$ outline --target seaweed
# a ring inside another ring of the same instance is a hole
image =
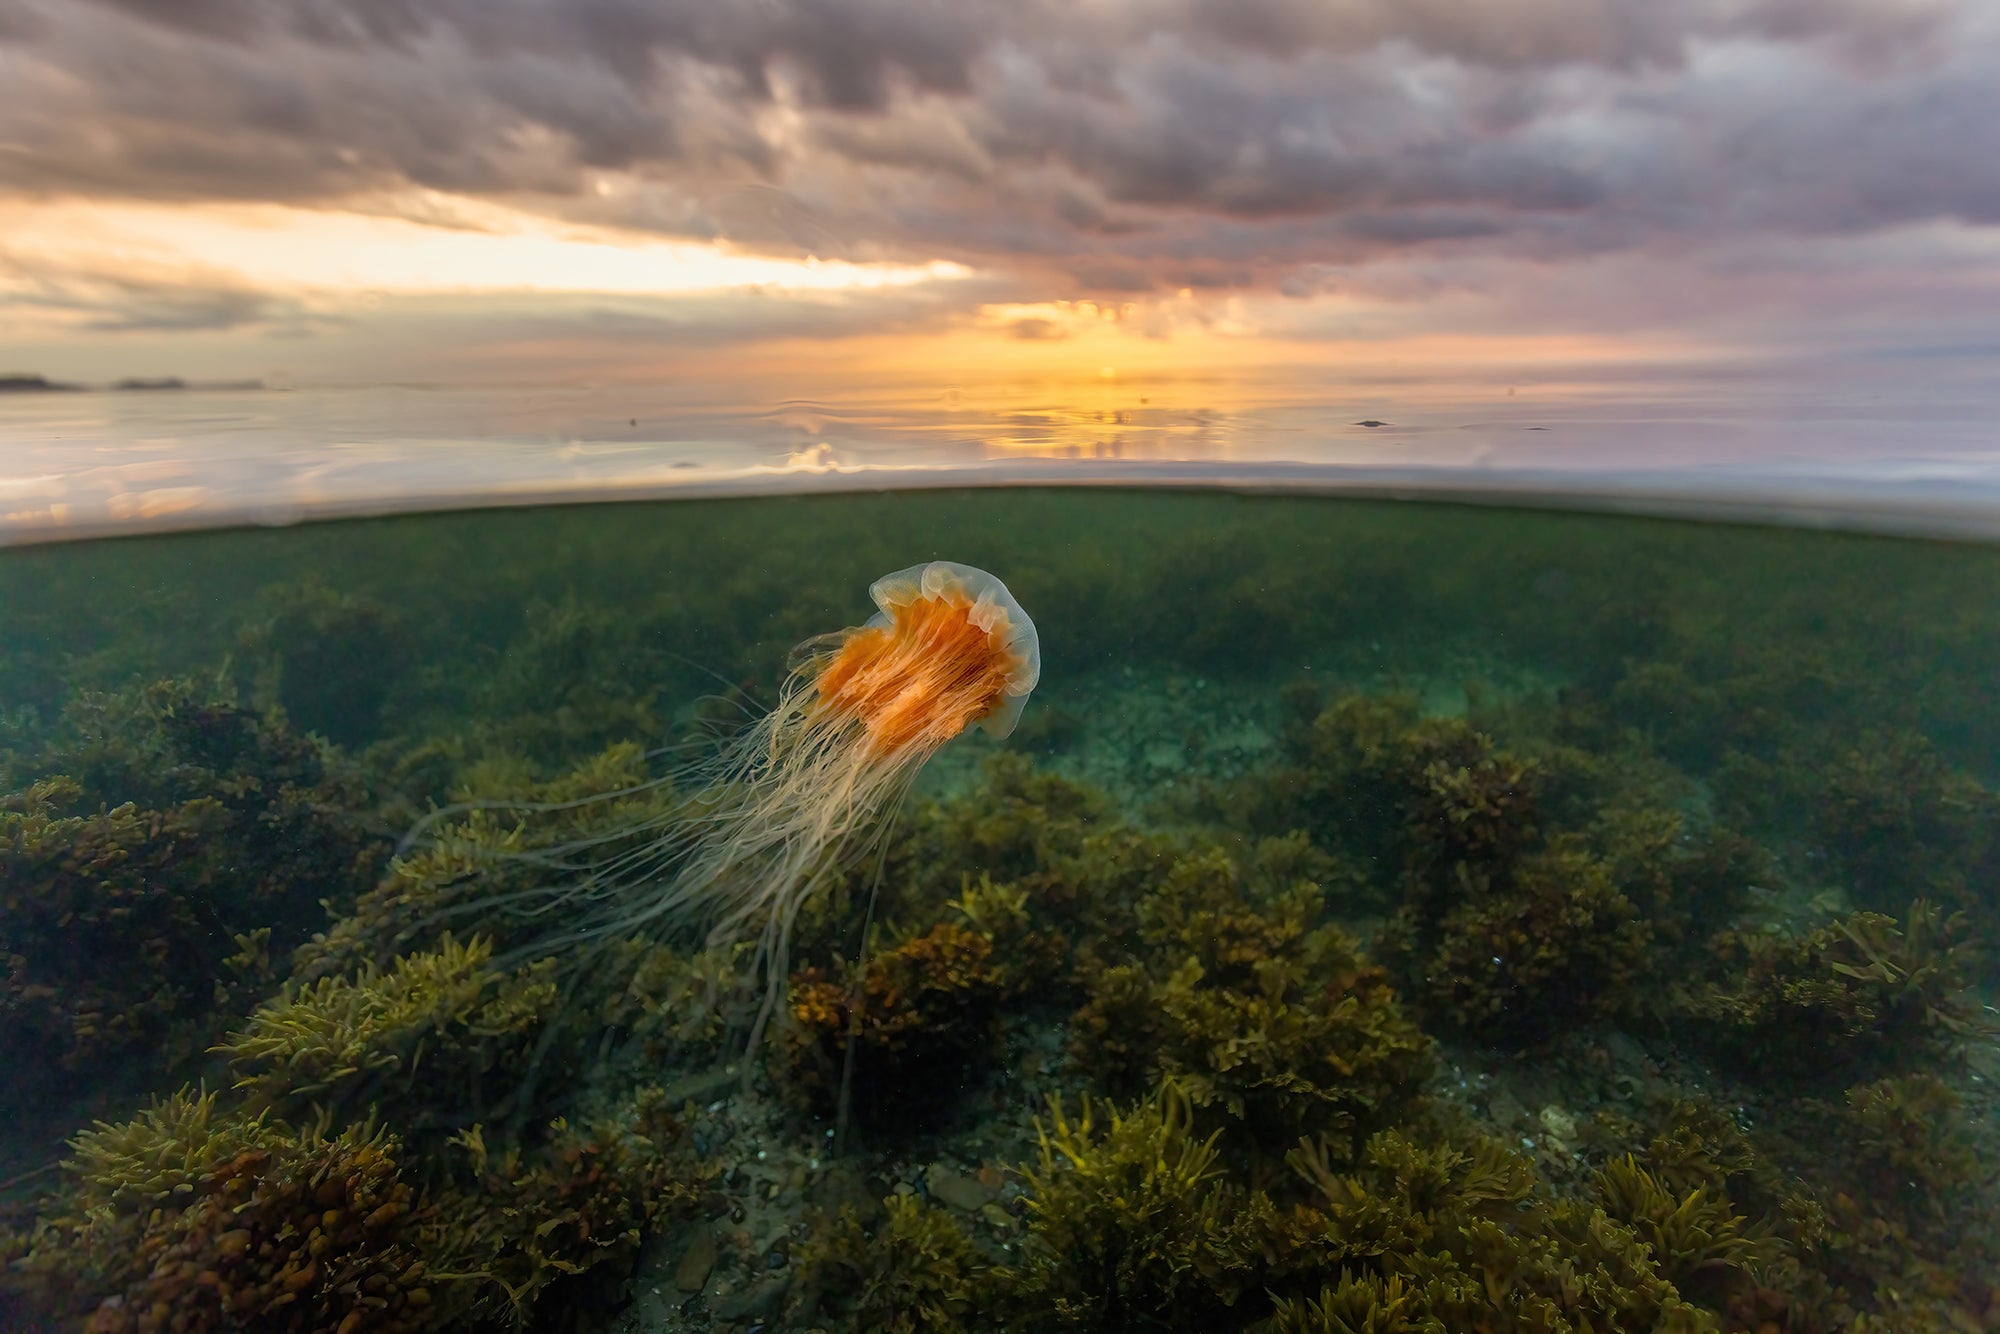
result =
[[[332,909],[350,904],[386,858],[387,844],[371,828],[366,787],[318,744],[195,683],[169,681],[111,695],[79,695],[65,716],[63,739],[31,762],[45,774],[0,800],[0,965],[6,969],[0,1059],[24,1075],[0,1089],[0,1110],[59,1105],[118,1075],[157,1080],[185,1064],[282,969],[283,954]]]
[[[1535,841],[1540,825],[1534,765],[1496,748],[1463,718],[1425,718],[1414,694],[1343,695],[1315,713],[1319,693],[1311,686],[1289,698],[1297,717],[1284,736],[1285,766],[1251,780],[1233,797],[1234,819],[1275,834],[1302,828],[1322,849],[1372,865],[1426,871],[1456,863],[1505,863]]]
[[[1684,1295],[1699,1297],[1707,1307],[1718,1308],[1726,1304],[1726,1289],[1730,1281],[1747,1282],[1760,1253],[1759,1239],[1744,1216],[1735,1213],[1729,1200],[1701,1185],[1677,1194],[1628,1154],[1607,1164],[1597,1175],[1592,1188],[1608,1216],[1629,1228],[1648,1245],[1661,1274]]]
[[[807,1285],[815,1292],[821,1311],[833,1314],[857,1334],[954,1334],[984,1327],[980,1312],[991,1309],[993,1265],[982,1257],[962,1227],[944,1210],[910,1196],[891,1195],[883,1201],[884,1213],[872,1228],[865,1227],[851,1206],[817,1231],[801,1257]]]
[[[1208,1330],[1227,1325],[1238,1299],[1255,1288],[1258,1225],[1269,1204],[1232,1188],[1219,1167],[1215,1134],[1198,1139],[1192,1127],[1192,1107],[1181,1091],[1170,1085],[1129,1111],[1101,1113],[1087,1098],[1074,1119],[1052,1101],[1046,1122],[1038,1122],[1040,1158],[1028,1172],[1028,1233],[1020,1265],[1001,1276],[1008,1286],[1013,1327],[1028,1330]]]
[[[1073,1062],[1122,1095],[1167,1078],[1193,1106],[1222,1112],[1242,1134],[1231,1142],[1281,1153],[1302,1134],[1362,1136],[1408,1110],[1431,1067],[1430,1042],[1405,1015],[1384,973],[1364,959],[1354,938],[1336,925],[1314,925],[1323,910],[1317,886],[1295,883],[1260,904],[1245,898],[1236,865],[1215,848],[1185,854],[1136,906],[1140,948],[1132,963],[1107,969],[1093,980],[1091,997],[1072,1019]]]
[[[382,964],[407,951],[433,946],[457,922],[471,921],[501,955],[535,946],[546,937],[546,923],[532,912],[509,912],[503,907],[510,893],[539,885],[547,870],[535,857],[541,849],[590,839],[607,855],[642,844],[685,800],[668,784],[655,782],[642,747],[625,741],[589,756],[554,778],[538,781],[526,767],[490,757],[461,772],[460,802],[430,811],[403,840],[403,850],[380,879],[327,927],[295,950],[294,967],[301,980],[313,980],[370,963]]]
[[[62,815],[80,799],[80,787],[67,778],[52,778],[5,799],[0,815],[0,960],[6,967],[5,993],[0,998],[0,1059],[20,1075],[0,1097],[31,1102],[63,1087],[77,1087],[122,1059],[166,1052],[168,1064],[200,1043],[200,1028],[209,1018],[228,939],[217,940],[205,891],[218,872],[207,838],[221,821],[213,802],[189,803],[168,814],[127,805],[86,815]],[[78,936],[90,940],[90,950],[74,948]]]
[[[1494,875],[1476,872],[1462,865],[1393,915],[1376,947],[1390,966],[1422,1000],[1426,1014],[1453,1030],[1509,1046],[1541,1041],[1569,1024],[1615,1016],[1628,1009],[1645,965],[1652,928],[1617,886],[1610,866],[1587,850],[1579,836],[1561,836]]]
[[[346,1119],[371,1107],[396,1109],[405,1125],[428,1103],[490,1119],[505,1112],[539,1034],[560,1011],[560,992],[549,961],[510,973],[491,964],[491,943],[480,938],[461,944],[446,935],[436,951],[406,955],[387,971],[366,964],[352,977],[331,977],[289,988],[218,1044],[251,1108],[294,1117],[309,1113]],[[446,1104],[439,1095],[449,1089],[454,1099]]]
[[[2000,870],[2000,798],[1965,772],[1952,768],[1927,737],[1912,731],[1873,736],[1839,754],[1827,767],[1813,809],[1815,838],[1824,847],[1860,905],[1886,912],[1913,898],[1924,897],[1954,905],[1972,904]]]
[[[1843,1115],[1852,1148],[1851,1180],[1879,1212],[1925,1228],[1934,1236],[1951,1230],[1953,1220],[1995,1180],[1995,1168],[1981,1162],[1965,1122],[1963,1101],[1956,1091],[1932,1074],[1909,1074],[1856,1086],[1845,1093]]]
[[[1879,1080],[1852,1088],[1822,1121],[1821,1133],[1841,1149],[1841,1172],[1817,1171],[1824,1211],[1823,1262],[1830,1274],[1855,1294],[1860,1311],[1852,1327],[1863,1330],[1941,1330],[1965,1327],[1973,1312],[1991,1310],[1995,1294],[1991,1279],[2000,1261],[2000,1218],[1995,1217],[1992,1192],[2000,1177],[1989,1151],[1982,1152],[1959,1093],[1934,1075],[1912,1074]]]
[[[384,1132],[357,1126],[336,1136],[218,1115],[214,1095],[181,1091],[125,1125],[99,1127],[78,1137],[69,1167],[77,1183],[62,1213],[43,1221],[9,1280],[44,1319],[107,1334],[171,1328],[242,1327],[331,1331],[430,1329],[433,1293],[425,1265],[404,1238],[415,1211],[415,1198],[398,1165],[399,1143]]]
[[[1419,1143],[1398,1130],[1371,1137],[1354,1172],[1340,1173],[1323,1145],[1303,1142],[1290,1159],[1311,1197],[1280,1216],[1274,1249],[1284,1257],[1273,1329],[1288,1331],[1367,1329],[1570,1331],[1634,1328],[1693,1332],[1720,1328],[1713,1315],[1686,1301],[1658,1267],[1647,1242],[1596,1204],[1545,1196],[1526,1161],[1487,1140],[1465,1148]],[[1296,1290],[1307,1283],[1319,1285],[1317,1294]],[[1337,1286],[1319,1279],[1339,1273]]]
[[[385,706],[414,658],[409,629],[393,609],[365,595],[335,591],[311,576],[299,583],[270,585],[262,592],[268,615],[240,631],[237,644],[249,669],[255,698],[277,705],[291,725],[345,747],[359,747],[378,739],[383,729]]]
[[[106,1331],[238,1327],[309,1330],[461,1330],[526,1326],[543,1303],[575,1304],[593,1270],[630,1261],[647,1226],[694,1205],[704,1180],[658,1090],[641,1089],[621,1111],[583,1134],[557,1118],[540,1144],[490,1148],[476,1123],[454,1138],[466,1157],[459,1173],[409,1162],[402,1138],[372,1118],[333,1132],[325,1115],[300,1128],[211,1093],[183,1090],[122,1125],[103,1125],[76,1137],[69,1181],[16,1251],[3,1282],[29,1311],[53,1322]]]
[[[621,616],[613,609],[584,603],[572,594],[557,602],[537,599],[524,608],[522,631],[509,645],[482,687],[474,743],[488,751],[525,756],[542,765],[567,765],[626,738],[659,736],[663,727],[654,705],[667,662],[655,647],[635,640]]]
[[[1322,1287],[1318,1296],[1297,1300],[1278,1298],[1272,1317],[1258,1327],[1260,1334],[1449,1334],[1448,1328],[1429,1312],[1430,1294],[1416,1283],[1398,1274],[1387,1275],[1342,1272],[1337,1283]]]
[[[451,1320],[438,1328],[522,1328],[544,1322],[552,1311],[570,1318],[591,1311],[601,1316],[616,1306],[630,1265],[648,1231],[693,1213],[705,1196],[712,1169],[699,1160],[683,1123],[659,1088],[645,1085],[584,1127],[556,1117],[538,1142],[489,1145],[477,1123],[453,1140],[464,1152],[463,1166],[427,1197],[433,1211],[418,1236],[436,1272],[455,1275]]]
[[[1626,1004],[1652,931],[1618,883],[1618,865],[1595,852],[1582,832],[1550,829],[1544,810],[1555,770],[1502,749],[1463,718],[1424,718],[1414,697],[1348,695],[1294,729],[1288,743],[1291,765],[1249,785],[1242,797],[1252,827],[1280,827],[1295,821],[1335,857],[1378,868],[1379,892],[1393,890],[1398,906],[1377,950],[1430,1016],[1457,1030],[1509,1045],[1540,1040],[1578,1016],[1609,1016]]]
[[[1973,967],[1966,919],[1920,900],[1909,905],[1903,921],[1872,911],[1846,915],[1800,937],[1724,932],[1712,946],[1729,975],[1694,1001],[1693,1009],[1719,1054],[1745,1073],[1805,1083],[1838,1081],[1948,1059],[1966,1040],[1988,1028],[1970,991]]]
[[[1000,1004],[1009,992],[994,962],[991,938],[948,921],[871,957],[846,986],[828,979],[818,968],[808,968],[792,977],[789,999],[791,1023],[782,1036],[782,1060],[791,1088],[812,1110],[834,1112],[849,1045],[855,1049],[854,1109],[864,1126],[892,1106],[899,1129],[916,1129],[947,1108],[969,1070],[994,1050],[999,1034]]]

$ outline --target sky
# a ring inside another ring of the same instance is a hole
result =
[[[1878,382],[1911,401],[1953,393],[2000,367],[2000,6],[1981,0],[544,0],[0,0],[0,368],[92,382],[160,375],[297,384],[649,382],[744,374],[831,386],[874,378],[1290,376],[1305,383],[1371,377],[1435,384],[1736,378],[1771,371],[1836,385]]]

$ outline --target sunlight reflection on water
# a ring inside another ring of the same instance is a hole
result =
[[[1305,489],[1598,506],[2000,536],[2000,435],[1989,403],[1932,401],[1917,413],[1858,390],[1843,396],[1768,387],[1595,383],[1412,391],[1381,385],[1332,391],[1185,379],[961,388],[868,386],[746,408],[741,388],[689,386],[211,390],[10,394],[0,399],[0,543],[127,531],[560,500],[952,485],[1130,484]]]

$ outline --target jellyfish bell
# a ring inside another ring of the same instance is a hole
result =
[[[884,576],[870,585],[870,596],[879,609],[863,626],[841,636],[841,646],[816,677],[815,688],[828,709],[862,718],[874,743],[888,750],[942,745],[975,723],[997,740],[1011,734],[1040,675],[1039,639],[1032,621],[1001,580],[986,571],[953,562],[932,561]]]

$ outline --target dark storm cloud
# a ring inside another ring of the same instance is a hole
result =
[[[2000,221],[2000,153],[1979,150],[2000,122],[2000,24],[1986,0],[1124,0],[979,4],[910,0],[0,0],[0,189],[114,195],[309,201],[407,185],[513,197],[568,216],[784,250],[867,258],[946,256],[1106,290],[1246,284],[1319,290],[1311,269],[1420,250],[1546,257],[1694,243],[1740,233],[1842,234],[1934,219]]]
[[[1444,0],[1189,0],[1186,9],[1192,28],[1217,41],[1282,57],[1303,50],[1358,51],[1392,40],[1466,63],[1496,68],[1531,70],[1567,64],[1591,64],[1619,68],[1678,64],[1690,42],[1751,35],[1790,42],[1828,42],[1848,54],[1876,60],[1932,40],[1952,11],[1950,0],[1661,0],[1650,3],[1618,3],[1613,0],[1517,0],[1488,4]]]

